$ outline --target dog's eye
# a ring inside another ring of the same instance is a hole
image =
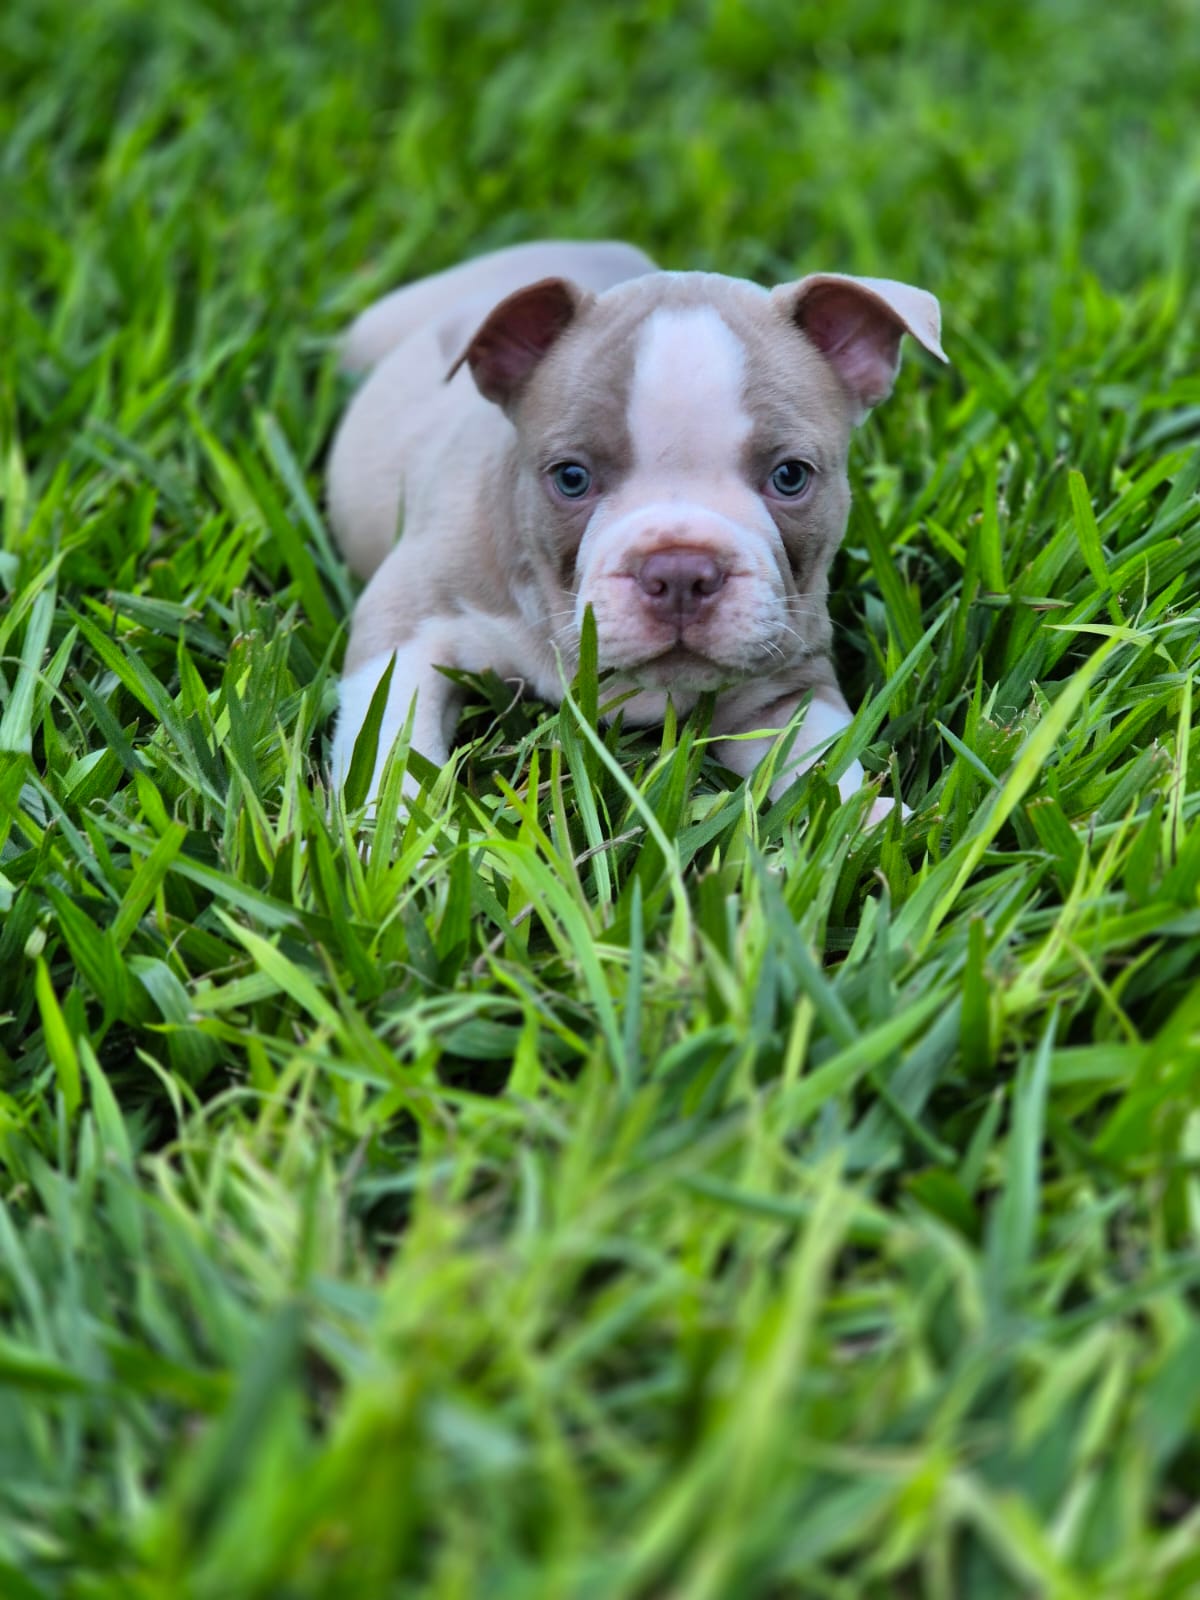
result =
[[[769,485],[779,495],[786,498],[795,498],[802,494],[811,481],[813,470],[807,463],[797,459],[787,459],[779,464],[770,475]]]
[[[592,482],[592,476],[588,469],[579,462],[565,461],[552,468],[551,478],[556,490],[567,499],[579,500],[587,494]]]

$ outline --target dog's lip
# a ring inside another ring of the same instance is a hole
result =
[[[634,670],[651,665],[668,664],[677,662],[681,664],[698,664],[708,666],[716,666],[723,665],[716,658],[689,646],[678,639],[664,648],[640,659],[633,665]]]
[[[716,670],[732,678],[741,676],[739,669],[732,664],[688,646],[678,641],[654,653],[644,656],[633,662],[621,663],[616,670],[634,677],[647,670],[666,668],[685,675],[688,670],[699,671],[707,675]]]

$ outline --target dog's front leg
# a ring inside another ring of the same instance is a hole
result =
[[[815,691],[787,757],[771,783],[770,796],[776,800],[800,774],[809,768],[850,724],[852,715],[838,689],[824,684]],[[749,777],[771,748],[777,735],[767,732],[761,738],[722,740],[716,747],[717,758],[737,773]],[[788,694],[757,712],[738,719],[747,729],[784,729],[805,699],[805,694]],[[864,785],[866,775],[858,760],[852,761],[837,782],[842,799],[847,799]],[[892,811],[895,801],[879,796],[867,814],[868,825],[880,821]]]
[[[461,701],[457,687],[438,670],[438,666],[455,664],[446,649],[442,630],[427,625],[393,652],[377,654],[342,678],[339,693],[339,714],[333,742],[331,763],[335,784],[342,785],[348,775],[356,742],[366,720],[372,699],[391,662],[395,661],[382,721],[368,799],[377,800],[386,759],[412,712],[410,746],[438,767],[446,763]],[[404,774],[404,794],[414,795],[420,786],[410,773]]]

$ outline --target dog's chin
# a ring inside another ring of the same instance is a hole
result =
[[[672,691],[677,694],[698,694],[716,691],[743,678],[745,671],[678,643],[648,658],[618,665],[621,676],[641,689]]]

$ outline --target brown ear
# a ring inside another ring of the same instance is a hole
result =
[[[888,396],[898,371],[900,339],[906,331],[941,361],[947,360],[940,343],[940,309],[937,299],[927,291],[894,281],[832,274],[814,274],[772,292],[783,300],[790,316],[833,367],[860,407],[860,416]]]
[[[528,379],[535,367],[574,319],[585,297],[579,288],[563,278],[546,278],[508,296],[491,311],[446,375],[449,381],[464,363],[468,364],[482,396],[503,406],[512,399]]]

